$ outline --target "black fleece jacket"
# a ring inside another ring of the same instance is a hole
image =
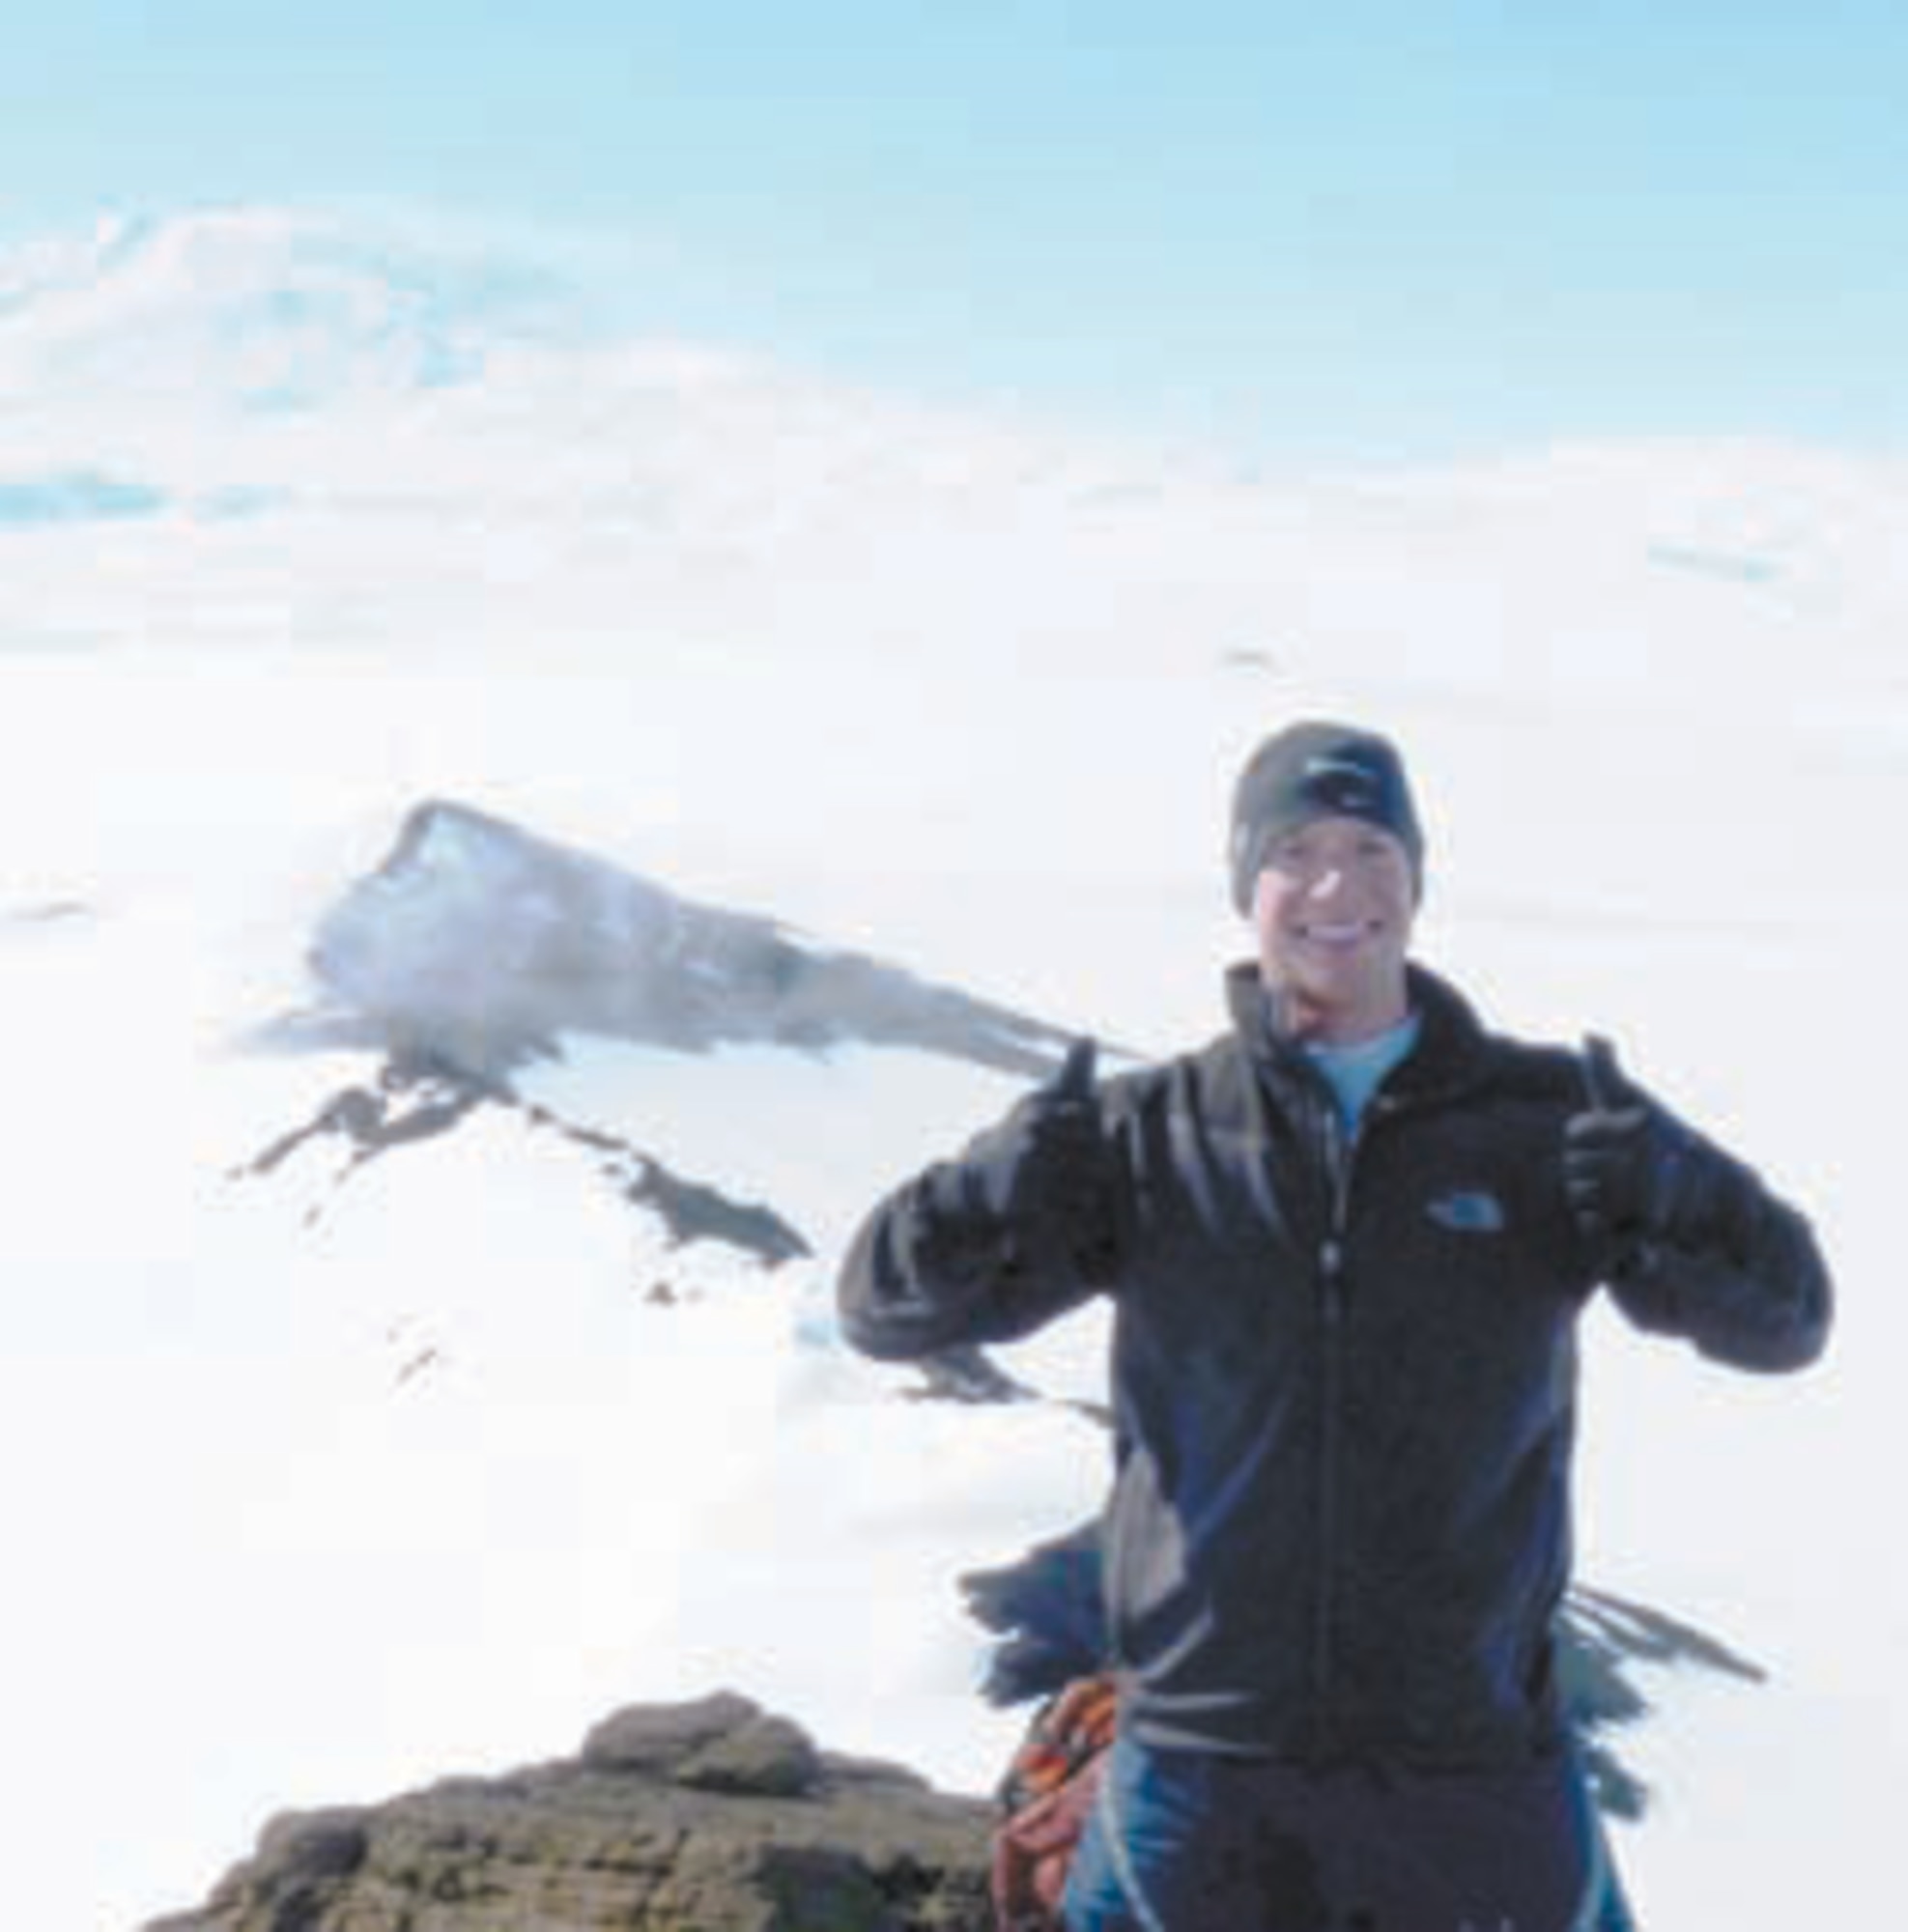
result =
[[[1560,1184],[1562,1124],[1586,1102],[1577,1056],[1491,1036],[1452,988],[1413,967],[1419,1042],[1371,1101],[1354,1145],[1345,1145],[1330,1094],[1305,1057],[1274,1033],[1253,970],[1230,976],[1234,1028],[1202,1051],[1100,1083],[1095,1091],[1106,1164],[1098,1212],[1060,1242],[1000,1211],[1028,1154],[1037,1099],[876,1207],[849,1250],[840,1282],[843,1329],[863,1350],[888,1359],[1022,1335],[1098,1290],[1113,1294],[1117,1477],[1107,1519],[1106,1610],[1116,1662],[1128,1677],[1126,1722],[1147,1743],[1304,1760],[1491,1767],[1554,1748],[1560,1734],[1551,1630],[1568,1577],[1578,1316],[1601,1277],[1632,1318],[1738,1366],[1773,1371],[1805,1365],[1825,1343],[1829,1278],[1807,1223],[1736,1161],[1691,1137],[1717,1175],[1715,1225],[1678,1248],[1657,1244],[1614,1268],[1578,1233]],[[948,1202],[964,1203],[965,1242],[948,1243]]]

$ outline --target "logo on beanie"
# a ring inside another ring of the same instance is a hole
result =
[[[1313,754],[1304,760],[1300,783],[1306,797],[1329,810],[1354,816],[1372,817],[1384,813],[1385,802],[1381,777],[1362,763],[1342,755]]]

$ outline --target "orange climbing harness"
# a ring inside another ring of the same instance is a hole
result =
[[[1117,1726],[1118,1693],[1116,1678],[1106,1672],[1069,1683],[1037,1713],[999,1789],[1003,1817],[992,1837],[991,1896],[1000,1932],[1059,1932],[1062,1900],[1074,1853],[1087,1823]]]

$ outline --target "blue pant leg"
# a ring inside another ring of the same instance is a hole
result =
[[[1180,1932],[1181,1918],[1175,1902],[1188,1869],[1196,1867],[1210,1810],[1205,1754],[1155,1751],[1123,1735],[1111,1750],[1091,1818],[1077,1849],[1063,1905],[1067,1932]]]
[[[1316,1849],[1294,1814],[1288,1777],[1267,1765],[1202,1751],[1153,1749],[1123,1737],[1112,1751],[1091,1823],[1075,1858],[1064,1907],[1068,1932],[1315,1932],[1331,1921]]]
[[[1410,1813],[1386,1821],[1370,1812],[1368,1791],[1295,1778],[1291,1773],[1201,1752],[1153,1749],[1123,1737],[1110,1754],[1100,1792],[1074,1861],[1063,1908],[1067,1932],[1310,1932],[1339,1917],[1327,1894],[1328,1867],[1344,1885],[1347,1835],[1378,1833],[1373,1843],[1390,1843]],[[1636,1932],[1585,1780],[1570,1766],[1564,1832],[1582,1849],[1591,1875],[1570,1932]]]

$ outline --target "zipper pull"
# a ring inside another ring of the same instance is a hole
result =
[[[1335,1235],[1326,1237],[1320,1249],[1320,1261],[1322,1275],[1324,1285],[1335,1296],[1342,1287],[1344,1271],[1344,1251],[1342,1241]]]

